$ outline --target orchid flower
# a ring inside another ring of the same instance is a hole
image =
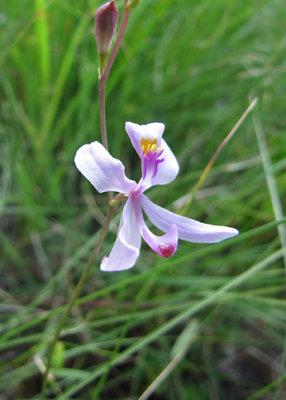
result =
[[[167,184],[174,180],[179,170],[178,162],[166,142],[162,137],[165,127],[163,123],[152,123],[145,125],[140,125],[127,121],[125,127],[133,146],[141,159],[142,177],[138,183],[127,178],[124,171],[125,169],[121,161],[112,157],[102,144],[96,141],[82,146],[78,150],[75,157],[75,164],[78,169],[100,193],[111,191],[122,193],[128,198],[123,211],[116,240],[109,256],[103,258],[100,267],[102,271],[119,271],[128,269],[134,266],[140,253],[141,237],[146,241],[153,251],[166,258],[172,256],[177,250],[178,239],[198,243],[213,243],[222,241],[238,234],[236,229],[224,226],[219,226],[202,223],[176,214],[158,206],[149,200],[144,193],[150,186]],[[145,223],[142,210],[143,210],[152,223],[166,234],[157,236],[151,232]]]

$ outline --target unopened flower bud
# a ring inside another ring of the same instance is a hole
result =
[[[107,57],[111,47],[112,41],[116,31],[118,18],[118,11],[116,6],[113,0],[112,0],[102,5],[97,11],[95,18],[95,37],[98,51],[100,59],[100,69],[102,73],[106,63]]]

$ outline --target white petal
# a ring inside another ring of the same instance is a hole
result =
[[[153,203],[144,195],[142,195],[141,200],[142,207],[146,214],[153,224],[163,231],[167,231],[172,224],[177,225],[179,239],[197,243],[216,243],[236,235],[239,233],[236,229],[229,227],[212,225],[199,222],[173,213]]]
[[[96,141],[89,144],[86,144],[79,148],[75,156],[74,161],[76,166],[79,170],[91,183],[96,189],[100,193],[108,191],[113,191],[128,194],[136,187],[136,182],[127,178],[124,172],[125,169],[121,161],[111,156],[101,143]]]
[[[140,158],[142,158],[141,139],[144,138],[148,139],[149,138],[152,140],[156,139],[159,147],[160,146],[161,140],[165,127],[164,123],[157,123],[157,122],[144,125],[140,125],[135,123],[130,122],[126,122],[125,127],[126,131],[129,136],[133,146],[138,154]]]
[[[120,223],[119,230],[115,243],[112,249],[109,257],[104,257],[101,263],[100,269],[104,271],[119,271],[128,269],[134,266],[138,257],[140,252],[141,240],[141,235],[136,222],[135,216],[134,205],[131,198],[129,198],[126,203],[123,212]]]
[[[176,177],[179,171],[179,166],[176,158],[164,139],[162,139],[161,142],[161,146],[163,150],[162,156],[160,157],[164,159],[164,161],[159,164],[158,165],[157,173],[156,175],[152,180],[152,185],[158,185],[167,184],[174,180]]]

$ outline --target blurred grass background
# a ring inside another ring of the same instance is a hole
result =
[[[180,213],[211,156],[253,98],[258,95],[258,105],[220,155],[187,215],[205,222],[233,226],[240,230],[240,236],[217,245],[198,245],[181,242],[174,257],[166,260],[158,257],[144,245],[136,266],[129,271],[112,274],[100,273],[98,261],[57,345],[51,372],[54,378],[48,392],[49,398],[66,399],[137,399],[153,381],[156,387],[150,398],[171,400],[270,399],[282,400],[286,398],[285,273],[285,224],[275,224],[282,220],[286,189],[285,93],[286,85],[286,63],[285,0],[228,1],[224,0],[142,0],[131,16],[126,35],[107,84],[107,123],[110,152],[124,162],[128,176],[138,180],[140,173],[140,164],[124,130],[125,120],[141,123],[160,121],[166,124],[165,138],[180,161],[180,175],[169,187],[154,187],[147,195],[159,205]],[[97,87],[98,60],[93,32],[93,18],[100,1],[82,0],[2,0],[0,7],[0,82],[1,116],[0,128],[1,200],[0,244],[1,288],[0,389],[2,399],[38,399],[41,387],[41,371],[46,360],[47,349],[64,306],[78,280],[97,238],[106,211],[107,197],[96,192],[74,167],[73,158],[78,146],[100,138]],[[119,211],[115,217],[100,257],[109,252],[114,241],[120,215]],[[163,370],[165,381],[160,385],[155,380]],[[115,1],[121,11],[123,2]]]

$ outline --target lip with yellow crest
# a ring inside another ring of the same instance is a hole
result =
[[[140,183],[143,183],[141,190],[145,190],[154,185],[158,185],[167,184],[174,180],[177,175],[179,170],[179,166],[175,156],[174,155],[166,142],[163,138],[164,129],[165,127],[163,123],[159,123],[157,122],[144,125],[140,125],[127,121],[125,125],[126,131],[131,141],[133,146],[141,160],[142,176]]]
[[[158,146],[158,142],[157,139],[151,139],[150,137],[148,138],[142,138],[140,142],[140,145],[143,152],[143,156],[145,156],[145,157],[149,154],[155,154],[153,153],[158,152],[163,149],[160,147],[162,146]]]
[[[164,130],[165,127],[163,123],[152,123],[145,125],[139,125],[128,121],[125,125],[126,131],[129,136],[133,146],[137,152],[140,157],[142,157],[142,146],[144,149],[146,154],[151,150],[156,150],[157,146],[161,146],[161,141]]]

